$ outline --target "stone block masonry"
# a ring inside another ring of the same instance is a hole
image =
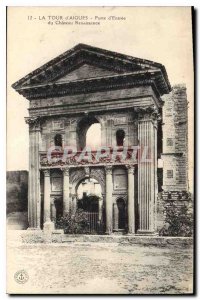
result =
[[[173,87],[173,88],[171,93],[163,96],[164,103],[163,112],[163,151],[162,155],[163,165],[163,191],[188,191],[188,106],[186,89],[185,85],[177,85]]]

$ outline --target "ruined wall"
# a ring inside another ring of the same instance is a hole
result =
[[[7,188],[6,195],[7,199],[6,202],[7,222],[8,228],[13,229],[26,229],[28,226],[28,219],[27,215],[28,207],[28,171],[8,171],[6,176],[7,182]]]
[[[162,191],[158,194],[157,207],[157,226],[158,230],[162,228],[165,218],[164,211],[164,207],[166,207],[172,200],[178,208],[185,204],[191,207],[191,201],[189,201],[190,197],[188,197],[188,105],[185,85],[175,85],[170,94],[163,96],[164,105],[163,108],[163,123],[162,127],[163,131],[163,152],[161,156],[163,163],[163,182]]]
[[[170,94],[163,97],[164,102],[163,113],[163,151],[162,155],[163,165],[163,191],[188,191],[188,120],[186,87],[183,85],[176,85]]]

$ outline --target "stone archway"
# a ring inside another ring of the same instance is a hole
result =
[[[74,185],[73,190],[75,191],[74,198],[75,202],[76,200],[76,210],[79,209],[83,210],[88,219],[89,231],[89,232],[93,234],[98,233],[102,233],[104,228],[103,223],[104,225],[103,216],[103,198],[101,185],[98,180],[93,178],[94,177],[83,176],[85,177],[78,179]],[[90,187],[94,184],[98,184],[98,188],[93,190],[93,186],[92,188]],[[85,186],[80,186],[84,183],[85,183],[89,185],[84,191]],[[80,196],[78,191],[80,188],[81,189]],[[88,193],[84,192],[88,190]]]
[[[102,192],[102,194],[105,194],[106,190],[105,183],[105,173],[104,168],[100,167],[85,167],[79,168],[73,168],[70,173],[70,180],[71,190],[71,194],[76,194],[76,189],[79,183],[86,178],[90,177],[93,178],[98,181],[101,186]]]
[[[76,131],[76,135],[77,149],[80,150],[85,148],[86,146],[86,136],[88,131],[91,126],[95,124],[99,124],[101,127],[101,123],[99,118],[93,115],[86,115],[86,116],[79,120],[79,121],[77,124]],[[102,142],[98,143],[101,144],[101,143]]]

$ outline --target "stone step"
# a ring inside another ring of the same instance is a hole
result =
[[[75,236],[64,234],[61,239],[62,243],[109,243],[130,244],[152,245],[157,246],[174,245],[178,245],[180,244],[185,246],[189,246],[193,244],[193,240],[192,238],[182,237],[163,237],[154,235],[150,236],[138,235],[114,235],[116,234],[108,235],[79,235]]]

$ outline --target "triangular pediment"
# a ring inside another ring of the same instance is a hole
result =
[[[157,70],[164,67],[162,65],[151,61],[133,57],[118,53],[82,44],[78,44],[78,45],[52,60],[29,74],[13,84],[13,88],[18,89],[25,87],[31,87],[39,85],[44,85],[59,82],[97,77],[138,72],[139,71],[146,71]]]
[[[73,93],[80,93],[84,91],[93,91],[99,89],[104,89],[111,87],[129,86],[135,84],[153,84],[157,90],[161,95],[169,92],[171,88],[168,79],[166,71],[164,66],[155,62],[126,55],[98,48],[83,44],[78,44],[78,45],[50,61],[13,84],[12,87],[29,99],[38,97],[47,97],[55,95],[61,95]]]
[[[92,78],[96,78],[106,76],[110,76],[119,74],[115,71],[112,71],[107,69],[98,67],[87,63],[84,63],[84,64],[72,71],[61,77],[61,78],[55,81],[58,83],[66,82],[84,79]]]

